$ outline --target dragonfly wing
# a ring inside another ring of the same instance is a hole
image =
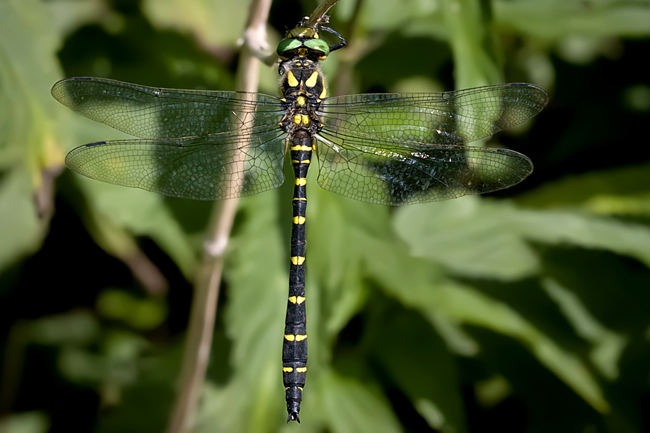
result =
[[[254,194],[278,187],[283,183],[284,133],[275,128],[254,128],[248,135],[238,131],[234,131],[202,137],[192,137],[181,139],[144,139],[108,141],[89,144],[75,148],[66,156],[66,164],[75,172],[94,179],[118,185],[138,188],[170,196],[201,200],[227,199]]]
[[[155,139],[181,138],[195,136],[203,136],[237,129],[250,129],[258,126],[277,125],[283,113],[281,104],[278,98],[262,94],[241,92],[191,90],[156,88],[100,78],[70,78],[57,82],[52,89],[53,97],[74,111],[86,117],[106,124],[116,129],[137,137]]]
[[[319,172],[318,183],[323,188],[363,202],[390,205],[403,205],[451,199],[470,194],[485,193],[507,188],[520,182],[532,172],[533,164],[525,155],[507,150],[445,144],[422,144],[383,139],[374,136],[351,133],[333,133],[326,129],[317,135],[318,145]]]
[[[440,93],[359,94],[339,96],[325,99],[321,107],[321,114],[324,124],[332,130],[344,130],[361,133],[367,133],[386,139],[436,144],[461,144],[471,142],[523,123],[538,114],[548,102],[548,96],[542,88],[533,85],[517,83],[483,87]]]

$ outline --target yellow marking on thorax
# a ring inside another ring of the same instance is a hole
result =
[[[287,76],[287,81],[290,87],[297,87],[299,84],[298,80],[296,78],[292,72],[293,71],[288,71]]]
[[[308,151],[312,150],[312,147],[303,145],[302,145],[291,146],[290,150],[297,151]]]
[[[301,115],[297,114],[295,114],[293,120],[295,124],[300,124],[302,120],[302,119]]]
[[[297,265],[302,265],[305,261],[305,257],[299,256],[293,256],[295,257],[291,257],[291,260],[292,264]],[[298,303],[300,303],[299,301]]]
[[[301,225],[305,223],[306,219],[305,217],[301,216],[297,216],[293,218],[293,223]]]
[[[307,182],[307,179],[305,178],[296,178],[295,185],[300,186],[305,186]]]
[[[315,86],[317,83],[318,75],[319,75],[317,71],[314,71],[310,77],[305,81],[305,85],[310,88]]]
[[[297,103],[302,106],[306,104],[306,100],[304,96],[299,96],[297,99]]]
[[[323,87],[323,90],[319,96],[320,99],[322,99],[326,98],[327,94],[327,90],[326,87]]]
[[[300,305],[301,303],[305,301],[305,298],[300,296],[296,297],[297,296],[292,296],[288,298],[291,303]]]
[[[302,123],[304,123],[306,125],[310,123],[310,119],[308,115],[301,115],[302,119]]]

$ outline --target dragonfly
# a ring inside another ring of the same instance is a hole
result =
[[[516,151],[466,145],[527,121],[539,113],[549,100],[543,88],[527,83],[512,83],[438,93],[383,93],[330,96],[319,63],[347,44],[343,37],[321,22],[309,25],[305,19],[287,33],[277,47],[281,97],[248,92],[170,89],[144,86],[100,78],[75,77],[56,82],[51,91],[54,98],[77,113],[139,138],[90,143],[71,150],[66,158],[67,167],[82,175],[105,182],[193,200],[221,200],[256,194],[281,186],[284,181],[283,167],[287,152],[294,172],[289,290],[282,351],[282,373],[289,421],[298,421],[307,371],[307,338],[305,285],[307,173],[315,155],[318,160],[318,183],[322,188],[362,202],[396,206],[443,200],[500,190],[519,183],[533,171],[531,159]],[[322,31],[335,35],[339,41],[331,46],[321,38]]]

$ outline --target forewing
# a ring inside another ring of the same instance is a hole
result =
[[[380,138],[430,144],[463,144],[487,137],[499,131],[521,124],[539,113],[548,102],[548,96],[542,88],[533,85],[517,83],[483,87],[440,93],[359,94],[339,96],[325,99],[322,104],[320,112],[323,122],[330,131],[347,131],[354,133],[370,134]]]
[[[318,183],[324,189],[358,200],[375,204],[400,205],[452,199],[466,195],[484,193],[507,188],[520,182],[532,172],[533,164],[526,156],[510,150],[506,150],[443,144],[439,145],[407,143],[396,140],[379,139],[374,136],[351,133],[333,135],[327,129],[317,135],[318,145],[319,172]]]
[[[74,111],[86,117],[106,124],[116,129],[137,137],[153,139],[162,139],[205,136],[239,128],[245,130],[258,126],[277,125],[283,113],[281,104],[278,98],[262,94],[241,92],[188,90],[157,88],[98,78],[70,78],[57,82],[52,89],[53,97]]]
[[[183,139],[157,139],[121,140],[93,143],[75,148],[66,156],[66,164],[77,173],[104,182],[147,190],[170,196],[201,200],[227,199],[254,194],[280,186],[283,182],[284,142],[284,133],[275,127],[271,128],[255,128],[246,134],[239,131],[233,131],[201,137],[191,137]]]

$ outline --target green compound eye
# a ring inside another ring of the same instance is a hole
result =
[[[304,42],[304,45],[308,48],[312,50],[317,51],[321,53],[326,57],[329,53],[329,47],[327,43],[323,40],[321,39],[309,39]]]
[[[288,39],[283,39],[278,45],[277,49],[277,53],[280,57],[281,56],[287,51],[293,50],[298,48],[302,46],[302,42],[297,39],[291,38]]]

